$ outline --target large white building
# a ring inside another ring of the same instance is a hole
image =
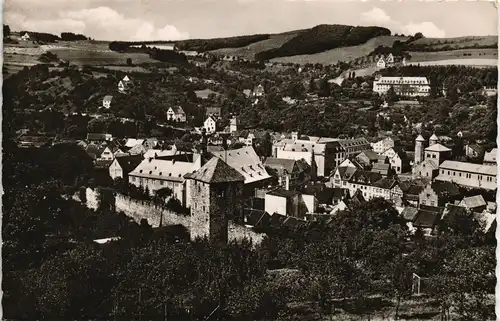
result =
[[[426,77],[381,77],[373,82],[373,91],[380,94],[384,94],[392,87],[397,95],[404,96],[414,97],[419,96],[429,96],[430,92],[430,83]]]
[[[467,188],[476,188],[490,190],[495,190],[497,187],[497,181],[496,176],[497,170],[496,166],[485,165],[462,162],[446,160],[439,165],[439,174],[436,178],[436,180],[452,182]]]

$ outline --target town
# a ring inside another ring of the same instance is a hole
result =
[[[94,43],[89,37],[67,33],[58,36],[30,31],[12,31],[4,24],[4,51],[15,56],[43,47],[38,63],[17,69],[7,63],[3,68],[4,260],[4,313],[8,319],[200,320],[494,320],[497,166],[497,66],[421,65],[412,50],[425,35],[398,36],[392,47],[381,46],[365,57],[329,64],[279,62],[200,49],[214,44],[181,42],[155,43],[111,42],[102,52],[122,56],[123,64],[74,63],[70,58],[59,58],[61,48]],[[140,63],[139,54],[154,60]],[[259,53],[263,58],[279,51]]]

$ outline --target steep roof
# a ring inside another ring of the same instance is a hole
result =
[[[367,171],[361,170],[357,170],[349,180],[349,182],[361,183],[368,184],[372,184],[382,178],[382,176],[378,173]]]
[[[137,145],[143,144],[144,140],[145,139],[142,139],[128,138],[126,142],[125,141],[125,146],[131,148]]]
[[[482,195],[474,195],[476,196],[466,197],[464,198],[460,204],[462,206],[464,206],[468,208],[475,208],[480,207],[488,205],[487,204]]]
[[[175,107],[171,107],[174,113],[177,114],[185,114],[184,109],[183,111],[182,107],[178,106],[173,106]]]
[[[371,172],[380,173],[378,174],[383,174],[387,175],[390,168],[390,164],[380,163],[374,163],[372,167]]]
[[[358,156],[360,155],[364,155],[371,161],[377,161],[379,159],[379,155],[375,152],[371,150],[367,150],[359,153]]]
[[[496,163],[497,152],[497,148],[494,148],[490,151],[485,153],[483,161],[485,162]]]
[[[431,183],[431,187],[434,192],[435,192],[440,196],[452,196],[450,197],[458,196],[460,195],[460,191],[459,187],[455,184],[451,182],[445,181],[435,181]]]
[[[434,134],[428,139],[431,140],[436,140],[436,141],[440,139]]]
[[[264,165],[282,172],[282,171],[286,171],[288,173],[292,173],[296,161],[291,159],[284,159],[278,158],[268,157],[265,162]]]
[[[133,156],[120,156],[115,158],[116,162],[119,164],[123,171],[123,172],[128,173],[132,171],[134,169],[143,161],[143,157],[140,155],[135,155]]]
[[[420,142],[424,142],[425,140],[421,134],[420,135],[419,134],[415,140]]]
[[[389,178],[383,178],[373,183],[373,186],[385,189],[392,189],[395,185],[396,187],[397,182],[395,179]]]
[[[267,193],[267,195],[276,196],[285,198],[289,198],[299,194],[298,192],[284,189],[282,188],[278,188],[276,189],[271,191]]]
[[[106,147],[105,146],[89,145],[88,145],[86,149],[87,154],[93,158],[94,159],[95,159],[101,156],[104,151]]]
[[[425,151],[440,152],[448,152],[452,150],[438,143],[436,144],[434,144],[426,148],[425,147]]]
[[[219,158],[214,157],[206,163],[199,169],[192,173],[188,173],[183,177],[196,180],[206,183],[218,183],[237,182],[241,181],[242,183],[245,179],[242,175]]]
[[[224,151],[215,151],[211,152],[214,156],[219,158],[223,160],[230,166],[236,170],[245,177],[245,184],[246,184],[270,178],[270,176],[265,169],[265,168],[252,146],[248,146],[243,148]]]
[[[418,209],[414,207],[408,206],[404,208],[401,214],[404,219],[408,221],[413,221],[418,213]]]
[[[110,101],[111,102],[113,98],[114,97],[110,95],[106,95],[103,99],[103,101]]]
[[[491,175],[495,176],[497,174],[497,170],[495,166],[477,164],[464,162],[445,160],[438,168],[465,172],[476,173],[478,174]]]
[[[413,226],[415,227],[428,228],[434,228],[437,224],[442,214],[434,212],[421,209],[419,209],[417,214],[413,222]]]
[[[315,196],[318,200],[320,204],[331,204],[334,199],[339,200],[343,199],[347,194],[348,190],[347,189],[337,188],[324,188],[324,189],[315,193]]]

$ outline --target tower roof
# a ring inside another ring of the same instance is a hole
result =
[[[423,141],[421,142],[425,141],[425,140],[421,134],[417,136],[419,137],[416,138],[416,141]]]
[[[428,139],[431,140],[439,140],[439,138],[434,134]]]
[[[203,166],[195,172],[189,173],[184,176],[185,178],[192,179],[207,183],[216,183],[237,182],[241,181],[242,183],[245,179],[244,176],[234,169],[228,165],[222,160],[216,157],[213,157]]]

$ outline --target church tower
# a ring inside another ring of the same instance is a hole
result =
[[[238,129],[238,120],[236,116],[232,116],[234,117],[230,120],[230,133],[233,133],[237,131]]]
[[[426,140],[420,135],[416,138],[415,143],[415,152],[414,165],[415,165],[423,161],[424,159],[424,148],[423,144],[425,141]]]
[[[439,142],[439,138],[434,134],[430,137],[429,142],[429,146],[432,146],[438,143]]]
[[[243,191],[244,177],[234,169],[228,165],[220,158],[214,157],[195,172],[186,174],[185,176],[191,207],[191,219],[190,234],[192,240],[207,237],[211,242],[222,243],[227,243],[228,239],[228,221],[231,219],[240,219],[241,213],[241,203]]]

